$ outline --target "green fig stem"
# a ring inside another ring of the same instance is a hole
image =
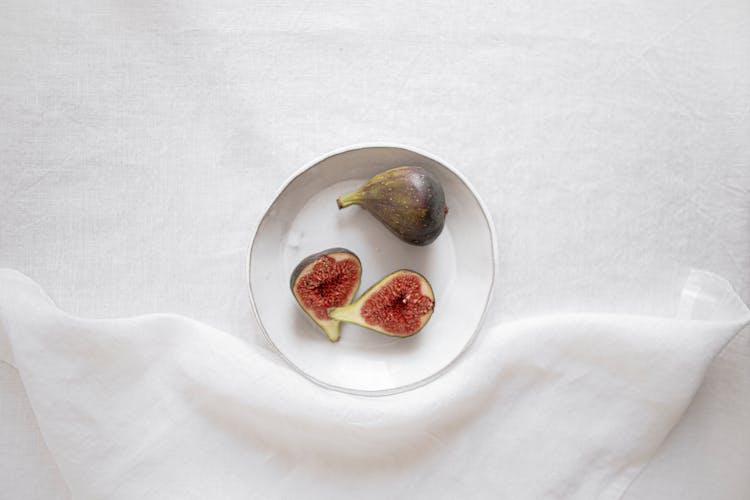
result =
[[[331,342],[337,342],[340,338],[340,323],[336,322],[329,325],[322,326],[324,331]]]
[[[329,309],[328,312],[329,317],[341,321],[350,322],[358,320],[357,308],[356,304],[350,304],[350,305]]]
[[[338,198],[337,201],[338,208],[341,209],[351,205],[359,203],[361,200],[361,194],[359,190],[357,190],[344,195]]]

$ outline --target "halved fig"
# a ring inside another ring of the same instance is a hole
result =
[[[399,270],[387,276],[371,287],[353,304],[334,308],[327,311],[330,317],[337,320],[354,323],[386,335],[398,337],[408,337],[420,331],[428,321],[433,313],[435,301],[433,290],[425,277],[415,271],[407,270]]]
[[[359,258],[352,252],[344,248],[332,248],[311,255],[302,260],[296,267],[292,273],[290,283],[291,290],[296,300],[305,312],[326,334],[333,343],[340,339],[340,324],[338,320],[330,318],[327,311],[333,307],[345,306],[351,302],[359,287],[361,276],[361,264]]]

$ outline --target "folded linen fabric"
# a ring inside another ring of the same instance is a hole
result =
[[[488,327],[453,368],[434,382],[403,394],[371,398],[328,391],[307,381],[276,358],[226,333],[177,315],[153,315],[111,320],[86,320],[59,311],[37,284],[18,272],[0,269],[0,358],[17,368],[48,447],[75,499],[320,498],[619,498],[680,417],[696,391],[712,358],[750,319],[750,312],[724,279],[695,270],[687,280],[676,318],[583,314],[534,318]]]

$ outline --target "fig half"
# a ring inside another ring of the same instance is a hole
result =
[[[359,258],[352,252],[344,248],[332,248],[311,255],[303,259],[292,272],[290,283],[291,290],[296,300],[305,312],[326,334],[330,341],[335,342],[340,339],[340,322],[330,317],[328,313],[329,308],[344,306],[351,302],[359,287],[361,276],[361,264]]]
[[[337,320],[353,323],[389,336],[400,337],[409,337],[419,332],[429,320],[433,312],[435,301],[433,291],[428,281],[419,273],[409,270],[399,270],[387,276],[371,287],[355,302],[349,305],[334,308],[328,311],[329,316]]]
[[[368,211],[389,229],[396,236],[407,243],[422,246],[432,243],[443,230],[445,217],[448,211],[442,186],[436,177],[424,168],[413,166],[402,166],[379,173],[366,182],[362,187],[337,199],[339,210],[356,203]]]

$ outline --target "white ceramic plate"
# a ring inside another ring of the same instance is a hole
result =
[[[454,169],[430,155],[403,146],[367,145],[337,150],[307,165],[288,180],[262,218],[250,247],[248,270],[251,302],[262,331],[284,359],[295,369],[309,379],[327,388],[363,395],[385,395],[411,389],[433,380],[446,371],[471,342],[479,329],[492,293],[496,267],[494,231],[488,212],[466,180]],[[429,323],[415,336],[403,339],[388,337],[351,324],[342,324],[340,341],[333,344],[299,307],[289,288],[290,274],[299,261],[308,255],[332,247],[345,247],[359,256],[363,269],[359,295],[385,275],[402,268],[412,269],[424,275],[431,283],[435,293],[435,311]],[[416,165],[430,170],[441,181],[449,209],[444,230],[434,243],[424,247],[412,246],[397,239],[369,213],[355,205],[339,211],[336,198],[357,188],[377,172],[403,165]]]

